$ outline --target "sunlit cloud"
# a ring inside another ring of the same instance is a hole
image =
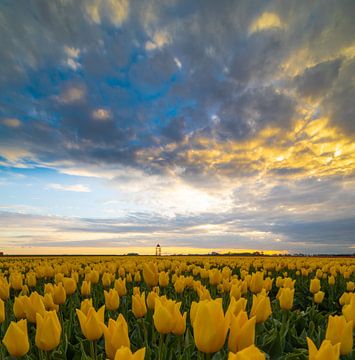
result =
[[[90,192],[91,190],[86,186],[82,184],[68,185],[57,184],[53,183],[54,184],[49,184],[48,187],[50,189],[62,191],[83,192]]]
[[[277,28],[281,28],[284,26],[278,14],[270,12],[264,12],[257,18],[251,23],[249,31],[252,33],[270,29]]]

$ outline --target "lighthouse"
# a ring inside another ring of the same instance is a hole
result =
[[[160,244],[157,244],[155,250],[155,255],[157,256],[161,256],[161,248]]]

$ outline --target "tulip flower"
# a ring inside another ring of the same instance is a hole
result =
[[[234,300],[239,300],[241,297],[241,288],[239,284],[235,284],[231,286],[230,293],[230,297],[234,297],[236,299]]]
[[[352,332],[353,328],[353,322],[351,321],[347,322],[344,316],[329,316],[325,339],[330,340],[333,345],[340,343],[340,354],[345,355],[349,354],[352,350],[353,344],[353,336]]]
[[[222,275],[219,269],[215,268],[209,271],[209,281],[210,285],[217,286],[220,282],[221,284],[222,279]]]
[[[46,293],[43,298],[43,302],[47,311],[51,311],[53,310],[58,311],[59,309],[59,305],[55,304],[53,298],[52,294]]]
[[[280,307],[285,310],[291,310],[291,309],[293,305],[294,298],[294,294],[295,290],[293,288],[292,290],[289,288],[281,288],[281,293],[279,297]]]
[[[22,319],[26,318],[25,308],[26,304],[26,299],[25,301],[26,296],[19,296],[14,298],[13,311],[16,318],[17,319]]]
[[[26,281],[28,286],[31,287],[35,287],[36,285],[36,274],[34,272],[30,272],[26,274]]]
[[[321,288],[320,284],[320,280],[317,278],[315,278],[310,281],[310,292],[313,294],[317,293]]]
[[[328,277],[328,284],[331,286],[335,285],[335,277],[332,275]]]
[[[36,323],[36,313],[40,313],[43,317],[46,311],[42,298],[37,292],[32,292],[30,296],[29,297],[25,296],[23,300],[25,305],[25,314],[28,321],[32,323]]]
[[[53,298],[55,304],[60,305],[65,303],[66,299],[66,292],[62,282],[61,281],[58,285],[54,285],[54,289]]]
[[[114,359],[115,360],[144,360],[145,356],[145,348],[138,349],[133,355],[129,347],[124,347],[124,346],[120,348],[119,348],[116,353]]]
[[[126,283],[126,279],[123,280],[120,278],[116,280],[114,284],[114,287],[117,291],[120,297],[125,296],[127,294]]]
[[[250,287],[250,291],[255,294],[260,293],[263,287],[264,278],[264,274],[263,273],[258,271],[258,272],[252,274],[249,289]]]
[[[92,299],[86,299],[82,301],[81,304],[80,310],[86,315],[87,315],[90,308],[93,307]]]
[[[233,316],[231,315],[237,316],[240,312],[245,310],[246,309],[247,301],[245,298],[240,298],[237,302],[234,297],[231,297],[230,299],[230,303],[226,312],[226,316],[229,317]]]
[[[182,276],[177,279],[176,280],[174,284],[174,288],[176,293],[180,294],[183,293],[183,292],[185,288],[185,278]]]
[[[144,292],[140,295],[138,294],[132,295],[132,311],[135,317],[138,318],[144,317],[146,315],[147,311],[145,300],[145,294]]]
[[[314,294],[313,298],[315,303],[318,304],[319,304],[323,301],[325,294],[323,291],[318,291],[318,292]]]
[[[99,323],[104,323],[104,318],[105,306],[103,306],[96,312],[92,306],[89,310],[86,316],[80,309],[76,309],[77,316],[78,316],[82,332],[86,339],[93,341],[97,340],[102,337],[103,331]]]
[[[344,305],[342,309],[342,312],[346,320],[350,322],[351,320],[353,323],[353,327],[355,330],[355,295],[354,293],[350,300],[349,304]]]
[[[10,295],[10,286],[7,281],[6,278],[0,278],[0,299],[4,300],[4,301],[8,299]]]
[[[24,319],[17,322],[11,322],[8,328],[2,341],[10,355],[14,357],[21,357],[25,355],[29,350],[29,344],[27,328],[27,321],[28,320]]]
[[[108,287],[111,285],[111,277],[109,273],[104,273],[102,277],[102,281],[103,287],[107,288]]]
[[[43,318],[38,312],[36,315],[36,331],[35,340],[36,346],[40,349],[44,351],[51,351],[59,345],[60,341],[61,333],[62,329],[57,314],[55,310],[46,313]]]
[[[159,277],[157,264],[156,264],[152,262],[146,262],[148,263],[143,263],[143,276],[144,280],[148,286],[153,287],[158,285]]]
[[[224,346],[229,325],[229,319],[224,314],[222,304],[222,299],[219,298],[215,300],[204,300],[197,303],[193,302],[191,306],[190,315],[196,345],[199,350],[205,353],[213,353],[218,351]]]
[[[162,287],[167,287],[169,284],[169,273],[165,272],[160,272],[159,275],[159,286]]]
[[[84,296],[88,297],[90,295],[91,291],[91,282],[89,281],[84,280],[82,283],[81,288],[81,294]]]
[[[231,352],[230,352],[228,356],[228,360],[265,360],[266,358],[265,354],[262,352],[253,344],[235,354]]]
[[[109,319],[107,327],[104,323],[99,324],[102,328],[105,340],[105,351],[106,355],[110,360],[114,358],[117,350],[122,346],[130,348],[130,342],[128,332],[128,326],[126,321],[122,314],[120,314],[116,321]]]
[[[262,293],[261,293],[257,295],[253,295],[253,301],[251,310],[250,315],[250,317],[256,316],[256,323],[261,323],[266,321],[272,313],[270,301],[270,298]]]
[[[153,317],[154,324],[156,328],[159,333],[164,334],[172,333],[176,335],[181,335],[185,332],[186,328],[186,312],[182,316],[180,309],[181,303],[176,303],[175,301],[157,297],[155,301],[155,309]]]
[[[323,340],[323,341],[318,351],[316,346],[311,339],[307,337],[307,341],[309,353],[309,360],[339,360],[340,350],[340,343],[335,344],[337,345],[332,345],[331,341],[327,340]]]
[[[10,285],[13,289],[18,291],[22,289],[23,282],[23,278],[21,273],[15,272],[13,274],[12,272],[9,278],[9,281]]]
[[[118,309],[120,301],[119,296],[116,289],[110,289],[108,293],[105,289],[104,291],[105,303],[106,309],[108,309],[110,311],[114,311]]]
[[[76,281],[72,278],[64,278],[63,280],[63,284],[66,294],[67,295],[71,295],[75,293],[77,286],[77,285]]]
[[[44,291],[45,295],[47,293],[51,293],[53,296],[54,292],[54,287],[52,283],[46,283],[44,287]]]
[[[146,300],[148,308],[150,309],[154,309],[155,307],[155,302],[156,298],[160,297],[159,296],[157,292],[153,291],[149,292],[149,293],[147,297],[147,300]]]
[[[4,301],[0,299],[0,324],[4,322],[5,320],[6,315],[5,310]]]
[[[232,319],[231,320],[229,337],[228,342],[228,349],[233,352],[240,351],[254,344],[255,340],[255,331],[256,317],[253,317],[249,320],[246,311],[240,311],[237,316],[232,315]]]

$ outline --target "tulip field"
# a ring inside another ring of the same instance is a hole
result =
[[[117,360],[136,359],[182,360],[197,359],[235,359],[239,360],[280,359],[314,360],[355,359],[354,341],[355,325],[355,258],[194,256],[81,256],[49,257],[0,257],[0,359],[113,359]]]

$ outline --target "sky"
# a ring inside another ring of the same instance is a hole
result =
[[[153,255],[155,244],[160,243],[165,254],[219,251],[257,250],[296,253],[355,253],[355,40],[355,1],[295,1],[123,0],[2,0],[0,6],[0,246],[8,254],[95,254],[120,254],[134,251]]]

